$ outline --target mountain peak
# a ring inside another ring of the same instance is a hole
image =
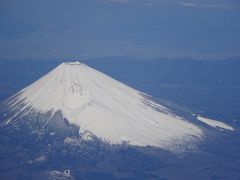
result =
[[[188,122],[174,114],[167,108],[148,99],[146,95],[113,79],[110,77],[79,62],[68,62],[62,64],[29,86],[20,91],[9,103],[10,109],[13,111],[24,112],[24,114],[37,113],[43,114],[48,113],[54,114],[60,112],[69,123],[78,126],[80,135],[90,134],[102,141],[112,144],[119,144],[126,142],[131,145],[142,146],[154,146],[169,149],[180,144],[186,144],[201,137],[202,133],[201,129],[195,125]],[[43,128],[46,127],[51,119],[44,119],[44,124]]]
[[[78,61],[74,61],[76,62],[67,62],[61,63],[64,65],[80,65],[82,64]]]

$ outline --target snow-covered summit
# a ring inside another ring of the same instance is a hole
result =
[[[67,62],[61,64],[68,65],[80,65],[82,64],[78,61],[74,61],[76,62]]]
[[[149,145],[168,149],[178,144],[182,145],[193,141],[201,137],[202,133],[200,128],[173,114],[165,107],[146,98],[146,95],[113,79],[110,77],[80,62],[68,62],[62,64],[29,86],[20,91],[9,103],[10,108],[18,109],[18,111],[27,111],[33,110],[40,113],[54,113],[60,111],[69,122],[78,126],[81,135],[90,134],[105,142],[113,144],[119,144],[126,142],[132,145],[143,146]],[[47,126],[49,120],[46,121],[44,126]]]

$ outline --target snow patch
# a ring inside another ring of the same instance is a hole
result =
[[[37,158],[33,161],[38,162],[42,162],[46,160],[46,157],[45,156],[41,156]]]
[[[229,125],[227,125],[227,124],[220,121],[215,120],[207,118],[206,118],[199,116],[198,115],[197,119],[204,123],[208,125],[216,128],[220,128],[232,131],[234,131],[234,128]]]
[[[63,172],[55,170],[51,171],[47,174],[49,174],[49,179],[52,180],[73,180],[73,177],[71,175],[71,171],[68,169],[64,170]]]
[[[43,162],[47,159],[46,158],[43,154],[43,156],[37,157],[37,158],[33,160],[29,160],[28,163],[28,164],[39,163]]]
[[[73,146],[80,146],[81,142],[80,139],[76,138],[66,137],[64,140],[64,144],[67,144]]]

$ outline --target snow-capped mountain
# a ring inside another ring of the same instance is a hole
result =
[[[51,123],[51,128],[58,127],[61,122],[59,114],[70,124],[78,127],[79,133],[84,140],[91,140],[96,138],[106,143],[113,144],[120,144],[125,143],[137,146],[150,146],[159,147],[165,149],[172,149],[177,146],[194,143],[201,139],[203,132],[201,128],[178,116],[166,107],[151,100],[147,95],[127,86],[96,70],[84,64],[76,62],[63,63],[43,77],[19,92],[7,101],[6,105],[10,113],[6,113],[3,125],[17,124],[20,118],[22,122],[33,123],[40,122],[40,129],[46,129]],[[40,118],[36,114],[45,115]]]
[[[189,179],[193,177],[200,180],[205,179],[238,179],[239,175],[239,127],[231,121],[224,120],[221,116],[208,116],[202,111],[196,112],[166,101],[158,100],[125,85],[98,71],[78,62],[63,63],[40,79],[17,93],[0,104],[0,179],[34,179],[38,180],[47,179],[138,179]]]

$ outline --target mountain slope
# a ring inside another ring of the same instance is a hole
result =
[[[68,123],[79,127],[79,132],[83,139],[88,140],[95,138],[99,139],[106,143],[117,144],[127,143],[131,145],[142,146],[153,146],[167,149],[171,149],[177,146],[191,143],[200,139],[203,135],[202,130],[198,127],[177,116],[167,108],[150,100],[148,96],[117,81],[104,74],[78,62],[71,62],[67,63],[63,63],[43,77],[29,86],[25,88],[8,100],[7,105],[10,112],[6,117],[3,125],[11,125],[18,121],[19,118],[27,117],[29,122],[34,121],[34,114],[48,114],[45,118],[41,118],[42,123],[41,128],[44,129],[55,119],[55,123],[51,126],[58,126],[58,122],[55,115],[60,112],[64,119],[67,119]]]

